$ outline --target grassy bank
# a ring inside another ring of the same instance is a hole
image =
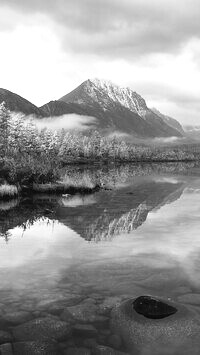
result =
[[[86,186],[85,184],[80,182],[80,184],[78,185],[72,183],[68,184],[64,182],[56,182],[58,183],[38,184],[33,184],[33,187],[32,192],[34,193],[38,193],[57,194],[69,194],[82,193],[86,194],[88,193],[92,193],[99,190],[100,186],[99,185],[95,185],[91,187]]]
[[[17,197],[19,193],[19,189],[14,185],[10,185],[6,183],[5,183],[1,185],[0,186],[0,200],[3,199],[1,200],[6,200],[13,199]]]

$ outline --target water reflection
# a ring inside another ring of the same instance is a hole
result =
[[[200,218],[200,179],[196,169],[194,174],[181,166],[181,169],[163,168],[159,167],[158,171],[147,166],[146,169],[127,167],[124,171],[121,167],[115,171],[113,167],[110,172],[104,170],[85,171],[94,182],[99,180],[106,188],[91,195],[83,196],[79,195],[73,196],[36,195],[0,205],[0,227],[2,238],[0,238],[0,293],[1,299],[0,310],[4,315],[20,311],[31,312],[32,317],[41,313],[50,314],[54,310],[66,308],[71,298],[81,301],[86,298],[95,299],[99,307],[110,295],[120,299],[147,294],[171,298],[178,301],[182,295],[200,294],[200,240],[199,236]],[[84,171],[80,170],[78,174],[81,179]]]
[[[149,213],[152,209],[158,208],[179,198],[183,191],[187,182],[187,178],[179,175],[171,176],[171,171],[181,174],[187,170],[188,166],[175,164],[169,164],[167,165],[145,165],[143,166],[133,165],[114,167],[110,168],[106,167],[99,169],[74,169],[69,170],[63,174],[63,179],[76,179],[76,181],[87,181],[93,184],[98,184],[105,187],[103,190],[97,193],[84,196],[80,195],[71,196],[69,195],[58,196],[42,194],[24,198],[21,200],[15,200],[8,202],[1,202],[0,207],[0,234],[8,240],[8,230],[21,226],[24,230],[34,224],[37,220],[47,216],[51,219],[59,221],[77,233],[86,240],[100,241],[105,240],[110,240],[114,237],[123,233],[129,233],[136,229],[144,223]]]

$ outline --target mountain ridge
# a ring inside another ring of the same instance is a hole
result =
[[[5,102],[6,107],[11,111],[18,112],[20,112],[26,115],[32,115],[32,114],[40,117],[44,117],[44,112],[39,108],[33,104],[29,101],[19,95],[12,92],[6,89],[0,88],[0,103]]]
[[[88,79],[69,93],[58,100],[67,103],[75,103],[82,106],[86,106],[91,109],[91,108],[96,109],[95,117],[101,119],[97,116],[102,116],[102,110],[107,119],[107,125],[112,127],[112,122],[115,129],[124,131],[125,133],[129,133],[147,137],[167,137],[172,136],[181,137],[182,133],[172,126],[169,126],[163,118],[156,114],[150,109],[148,107],[145,100],[136,92],[128,88],[123,88],[108,81],[97,79]]]
[[[52,101],[40,107],[38,107],[22,97],[5,89],[0,89],[0,104],[3,100],[11,111],[21,112],[25,115],[34,115],[41,118],[45,117],[60,116],[67,114],[75,114],[85,116],[91,116],[96,118],[96,129],[104,133],[114,132],[116,131],[131,135],[134,137],[150,138],[161,137],[183,137],[184,131],[178,121],[162,114],[157,110],[148,108],[145,99],[136,92],[129,88],[123,88],[109,81],[97,79],[88,79],[66,95],[57,100]]]

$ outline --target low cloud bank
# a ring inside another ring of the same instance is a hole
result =
[[[164,137],[155,138],[153,141],[156,143],[172,143],[180,141],[180,138],[175,136],[171,136],[173,137],[168,137],[164,138]]]
[[[62,129],[82,131],[87,129],[90,128],[94,128],[96,123],[96,119],[94,117],[88,116],[84,116],[76,114],[64,114],[66,115],[50,117],[41,119],[34,119],[34,122],[39,129],[47,128],[51,130],[60,130]]]

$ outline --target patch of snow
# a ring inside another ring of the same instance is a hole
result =
[[[145,100],[138,94],[129,88],[121,87],[112,83],[111,81],[104,80],[95,78],[87,81],[86,89],[88,94],[96,101],[100,102],[105,107],[113,103],[118,103],[134,112],[138,113],[141,116],[145,116],[147,108]]]

